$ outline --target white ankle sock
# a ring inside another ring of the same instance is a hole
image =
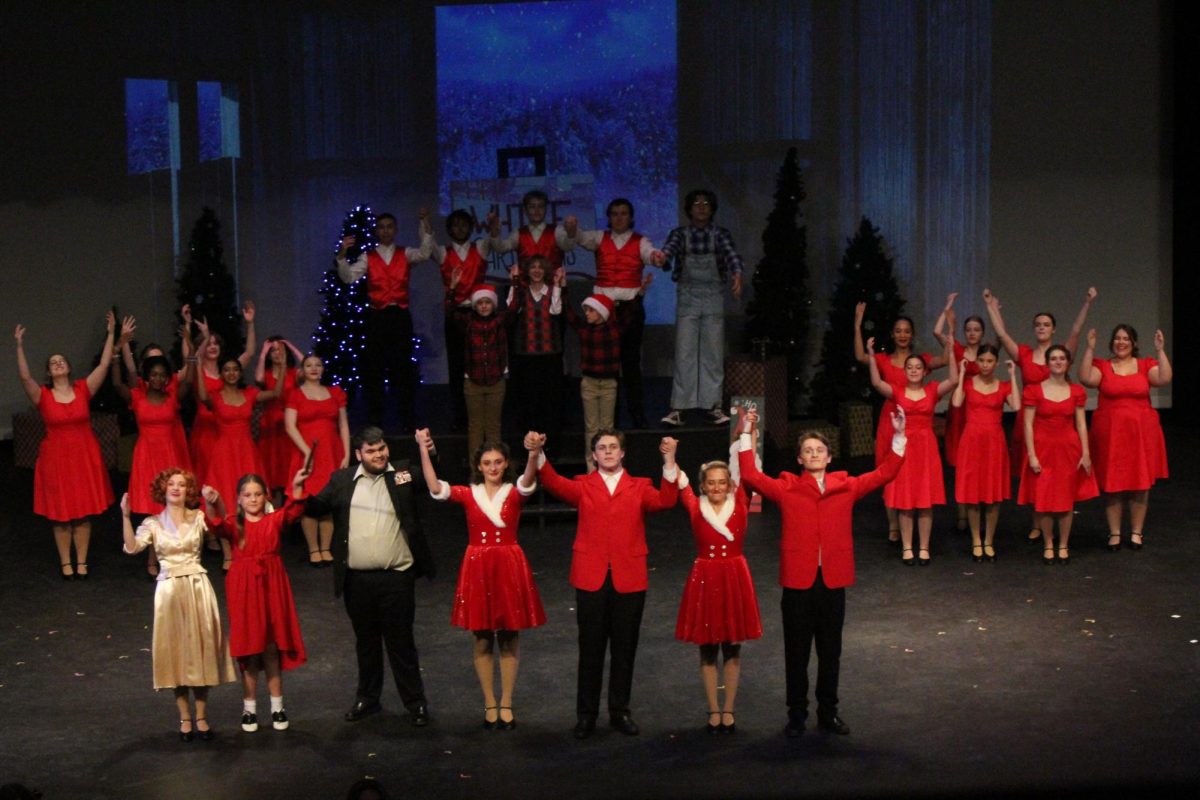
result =
[[[272,714],[284,710],[284,701],[282,696],[271,696],[270,699]]]
[[[244,700],[243,703],[245,713],[256,714],[256,700]]]

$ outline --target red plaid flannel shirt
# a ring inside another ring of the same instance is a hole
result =
[[[491,386],[502,380],[507,372],[508,344],[507,327],[514,312],[515,306],[497,310],[487,317],[482,317],[472,309],[466,328],[465,345],[466,377],[478,385]]]
[[[588,324],[569,301],[564,288],[563,299],[564,312],[568,323],[578,334],[580,342],[580,364],[582,374],[593,378],[618,378],[620,373],[620,343],[621,329],[617,322],[615,313],[609,320],[597,325]]]

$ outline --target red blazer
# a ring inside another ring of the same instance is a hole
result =
[[[845,472],[826,472],[824,494],[810,474],[782,473],[776,480],[766,476],[755,466],[753,450],[742,451],[738,456],[743,484],[780,506],[783,526],[781,540],[780,583],[784,588],[807,589],[814,584],[818,567],[822,570],[823,583],[829,588],[840,588],[854,584],[855,579],[852,530],[853,506],[859,499],[895,478],[904,460],[889,449],[887,459],[876,470],[853,478]]]
[[[620,593],[644,592],[648,587],[647,555],[644,518],[645,513],[669,509],[677,503],[678,485],[664,480],[657,491],[650,479],[630,476],[627,470],[622,473],[615,490],[611,495],[599,471],[569,479],[560,476],[547,461],[538,472],[543,488],[578,509],[578,521],[569,576],[571,586],[586,591],[598,591],[611,568],[614,589]]]

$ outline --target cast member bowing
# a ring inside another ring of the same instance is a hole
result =
[[[677,441],[663,437],[659,449],[663,457],[663,479],[659,489],[655,489],[650,479],[631,477],[624,468],[624,434],[608,427],[595,433],[591,444],[597,470],[571,479],[560,476],[543,456],[544,434],[529,432],[524,446],[538,455],[540,479],[545,490],[578,509],[577,531],[573,546],[569,579],[576,592],[577,621],[579,630],[579,661],[576,738],[584,739],[593,734],[599,709],[605,654],[611,649],[608,701],[610,726],[628,736],[640,732],[630,713],[630,704],[633,670],[648,580],[645,514],[674,507],[678,498],[678,472],[674,458]]]
[[[1090,441],[1098,487],[1105,495],[1105,510],[1109,533],[1108,546],[1111,551],[1120,550],[1122,510],[1128,506],[1130,521],[1130,546],[1136,550],[1143,546],[1143,527],[1147,511],[1149,489],[1158,479],[1168,477],[1165,443],[1157,412],[1150,403],[1150,388],[1169,384],[1174,374],[1165,350],[1165,340],[1161,329],[1155,332],[1154,342],[1157,358],[1138,358],[1137,331],[1130,325],[1122,323],[1114,327],[1109,345],[1111,356],[1108,360],[1095,360],[1096,330],[1090,329],[1080,367],[1080,380],[1086,386],[1099,388],[1098,404],[1092,418]]]
[[[399,694],[414,726],[427,726],[429,715],[413,632],[415,613],[415,578],[435,576],[435,568],[417,511],[415,497],[425,484],[404,459],[392,463],[382,429],[369,425],[359,433],[352,448],[358,465],[335,471],[321,492],[307,501],[306,514],[313,517],[333,516],[334,594],[343,597],[355,633],[358,679],[355,702],[344,717],[352,723],[381,710],[380,699],[384,675],[383,655],[385,646]]]
[[[933,506],[945,504],[945,487],[937,440],[932,425],[934,411],[939,399],[953,390],[958,383],[958,364],[952,359],[952,348],[948,338],[944,356],[949,365],[949,374],[945,380],[925,382],[928,372],[925,360],[917,355],[909,355],[903,364],[905,378],[903,383],[891,383],[882,379],[874,353],[874,338],[869,338],[867,347],[872,385],[884,397],[891,400],[906,413],[909,444],[907,456],[899,473],[884,489],[884,502],[887,507],[897,509],[902,543],[902,561],[907,567],[913,564],[913,522],[916,517],[919,539],[917,560],[923,567],[931,563],[930,544]],[[952,309],[946,313],[950,324],[954,325],[954,315]]]
[[[722,461],[711,461],[701,466],[699,475],[702,497],[698,498],[689,485],[686,473],[680,472],[680,499],[689,515],[697,553],[682,596],[675,634],[677,639],[699,645],[701,675],[708,704],[707,733],[734,733],[736,726],[734,711],[740,673],[740,642],[759,638],[763,632],[752,578],[743,551],[748,515],[748,496],[741,486],[733,482],[729,465]],[[718,685],[725,687],[724,705],[719,704]],[[724,657],[718,682],[717,655]]]
[[[1045,354],[1049,377],[1040,383],[1025,386],[1023,392],[1023,426],[1027,456],[1018,493],[1018,503],[1032,505],[1036,526],[1041,532],[1043,544],[1043,562],[1048,565],[1055,563],[1054,522],[1058,523],[1058,562],[1069,564],[1069,543],[1075,502],[1096,497],[1099,493],[1091,469],[1091,461],[1085,413],[1086,391],[1083,386],[1069,382],[1070,353],[1063,345],[1051,345]]]
[[[513,696],[519,664],[519,631],[544,624],[546,617],[528,562],[518,542],[519,515],[526,498],[536,490],[537,456],[530,450],[524,474],[517,481],[510,464],[508,446],[499,442],[485,442],[473,453],[472,486],[452,486],[439,479],[429,453],[434,447],[428,429],[416,431],[425,482],[435,500],[453,502],[465,508],[469,542],[460,569],[450,623],[474,633],[473,661],[484,698],[484,729],[512,730],[516,725],[513,709]],[[500,650],[501,693],[498,704],[494,690],[495,646],[498,641]]]
[[[779,505],[782,515],[780,574],[788,713],[785,734],[792,739],[803,735],[808,706],[808,662],[814,640],[818,659],[816,690],[818,728],[837,734],[849,734],[849,728],[838,714],[838,687],[845,605],[845,588],[855,582],[852,527],[853,507],[858,500],[895,478],[903,465],[906,447],[904,407],[900,405],[891,417],[893,436],[890,454],[876,470],[854,478],[845,472],[827,472],[831,459],[828,439],[818,431],[802,433],[798,441],[797,460],[804,474],[783,473],[775,480],[762,474],[755,462],[751,435],[758,421],[757,411],[748,412],[743,421],[739,458],[743,485]]]

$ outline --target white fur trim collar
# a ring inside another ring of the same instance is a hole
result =
[[[480,483],[471,485],[473,497],[477,505],[493,524],[500,528],[506,527],[501,515],[501,510],[513,486],[510,482],[502,484],[493,497],[489,498],[484,484]]]
[[[732,517],[736,504],[732,493],[727,496],[724,504],[719,511],[714,510],[707,498],[702,496],[698,498],[701,515],[710,526],[729,541],[734,541],[734,536],[727,526],[728,520]]]

